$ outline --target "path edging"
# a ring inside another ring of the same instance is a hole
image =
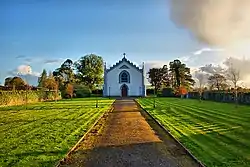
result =
[[[59,167],[66,159],[77,147],[84,139],[93,129],[99,121],[102,117],[103,118],[104,115],[108,113],[113,111],[114,107],[113,108],[114,104],[115,100],[114,100],[110,107],[102,114],[98,117],[98,118],[92,125],[88,130],[78,141],[68,152],[64,157],[60,160],[59,161],[56,165],[55,167]]]
[[[198,163],[200,167],[206,167],[203,163],[194,156],[183,144],[174,137],[168,129],[167,129],[158,121],[146,110],[142,107],[136,99],[134,99],[134,100],[139,107],[153,120],[154,120],[154,122],[158,125],[167,133],[180,145],[182,145],[180,146],[184,148],[184,149],[191,157],[193,159]]]

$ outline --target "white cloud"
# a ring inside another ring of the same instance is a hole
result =
[[[16,71],[18,75],[19,74],[23,75],[32,74],[32,70],[30,66],[28,65],[21,65],[19,66],[18,66]]]
[[[11,75],[14,76],[20,75],[25,76],[25,75],[36,76],[38,77],[40,74],[41,73],[37,72],[32,71],[32,70],[31,66],[27,65],[21,65],[19,66],[15,69],[11,71],[7,72]]]
[[[32,70],[32,67],[28,65],[21,65],[19,66],[15,69],[9,72],[10,75],[13,76],[19,76],[29,83],[29,84],[33,85],[37,85],[38,78],[40,75],[40,73]]]
[[[198,50],[194,52],[193,51],[193,55],[199,55],[205,52],[220,52],[225,50],[223,49],[217,49],[207,48],[203,48]]]
[[[145,68],[147,73],[149,70],[149,69],[154,68],[160,68],[164,66],[162,65],[167,65],[168,66],[169,65],[169,61],[147,61],[149,62],[145,62]]]

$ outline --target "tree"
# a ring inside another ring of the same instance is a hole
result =
[[[54,77],[50,75],[50,76],[45,79],[43,85],[45,89],[46,87],[49,91],[53,90],[57,90],[58,89],[58,85]]]
[[[170,77],[169,74],[168,70],[167,65],[164,65],[162,68],[162,73],[163,77],[162,80],[163,78],[163,83],[166,87],[170,87],[171,85]]]
[[[235,98],[235,102],[237,105],[238,99],[238,83],[240,79],[240,71],[238,69],[234,68],[232,64],[231,63],[226,72],[227,79],[232,82],[232,83],[234,87]]]
[[[225,89],[226,85],[227,87],[226,80],[226,79],[223,75],[219,74],[215,74],[211,76],[208,78],[208,81],[212,89],[215,87],[218,89],[216,90],[220,90]]]
[[[171,68],[169,69],[172,81],[172,87],[179,89],[180,86],[186,86],[184,87],[188,88],[193,85],[194,85],[195,81],[192,78],[192,76],[190,72],[190,68],[186,67],[186,64],[180,62],[182,61],[179,60],[175,60],[171,62],[170,61],[169,67]]]
[[[208,74],[205,73],[200,70],[195,72],[195,77],[197,78],[198,82],[198,88],[200,99],[201,100],[202,95],[205,85],[207,82],[208,78]]]
[[[10,84],[11,86],[19,89],[20,88],[22,88],[27,85],[24,80],[20,77],[13,77],[11,81],[10,80]]]
[[[44,87],[44,83],[47,78],[47,73],[45,69],[43,69],[43,71],[41,75],[38,79],[38,87]]]
[[[65,91],[67,84],[71,84],[75,83],[76,79],[73,69],[73,65],[74,65],[73,61],[69,59],[67,59],[67,60],[63,62],[61,66],[54,71],[53,74],[54,78],[57,83],[59,90],[63,92],[64,91]]]
[[[73,83],[75,78],[75,75],[73,71],[73,61],[69,59],[67,59],[62,65],[53,72],[54,77],[57,77],[58,81],[61,81],[65,86],[68,83]]]
[[[157,92],[160,88],[162,85],[162,80],[163,76],[161,72],[161,69],[159,68],[153,68],[151,69],[150,69],[148,73],[149,77],[149,82],[150,82],[153,87],[154,85],[154,92],[156,92],[157,94]]]
[[[6,77],[8,78],[5,78],[5,81],[4,86],[11,87],[12,85],[11,84],[11,80],[14,78],[10,77]]]
[[[77,71],[77,76],[80,82],[84,83],[87,86],[92,90],[94,89],[96,84],[101,84],[103,81],[103,71],[104,73],[103,66],[103,61],[102,57],[98,56],[94,54],[90,54],[80,58],[76,63],[75,61],[75,67]]]
[[[71,84],[67,84],[66,87],[65,92],[65,96],[71,98],[73,97],[74,89],[73,85]]]

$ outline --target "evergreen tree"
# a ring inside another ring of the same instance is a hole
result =
[[[47,77],[47,72],[44,68],[43,71],[41,75],[38,80],[38,87],[44,87],[44,82],[46,81]]]

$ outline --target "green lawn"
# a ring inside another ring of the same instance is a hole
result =
[[[171,131],[172,134],[183,144],[200,160],[208,167],[216,166],[221,167],[250,167],[250,106],[240,106],[237,108],[232,104],[221,103],[205,101],[201,102],[197,100],[170,98],[156,98],[156,109],[153,108],[153,99],[147,98],[142,99],[137,99],[144,109],[145,109],[164,126]]]
[[[66,154],[76,143],[99,117],[109,108],[113,100],[99,98],[99,108],[95,109],[95,98],[90,98],[86,99],[63,100],[56,102],[47,102],[28,105],[27,110],[25,106],[5,107],[0,108],[0,166],[33,166],[54,166],[59,160],[63,158]]]

